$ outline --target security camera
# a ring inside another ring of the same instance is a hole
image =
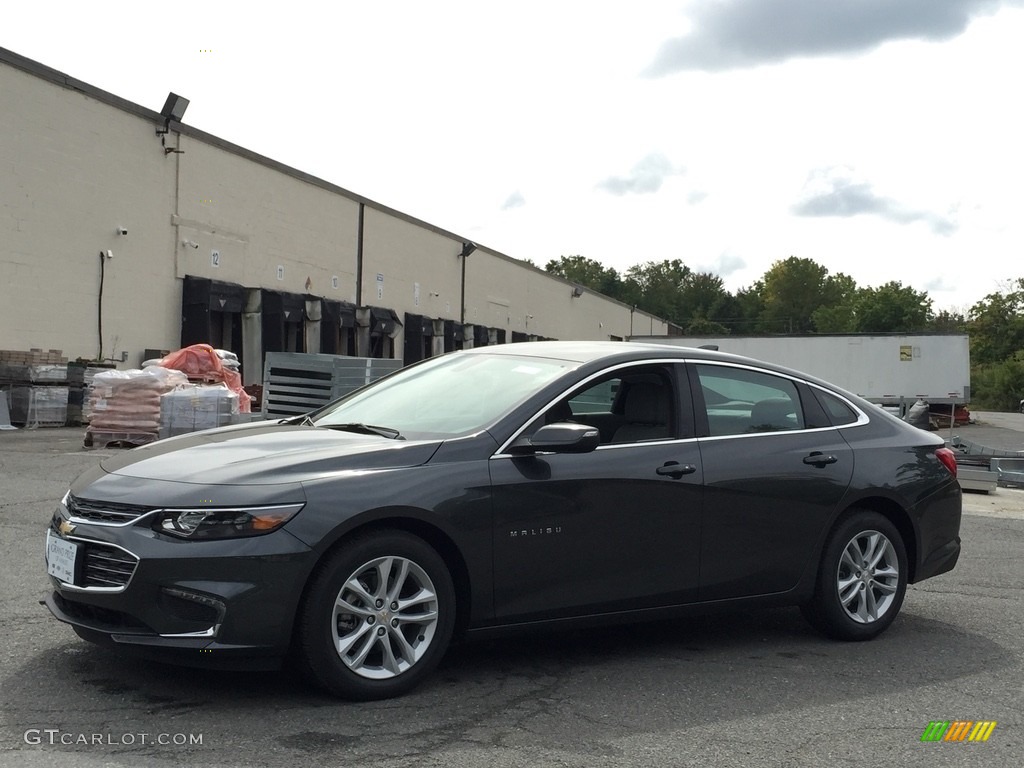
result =
[[[127,228],[123,227],[118,227],[117,230],[117,234],[122,235],[120,236],[125,236],[129,233],[128,232]]]

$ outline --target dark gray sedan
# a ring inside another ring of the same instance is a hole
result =
[[[83,638],[181,663],[273,668],[289,657],[315,682],[343,697],[372,700],[407,692],[436,666],[455,634],[472,636],[537,625],[574,626],[666,618],[719,606],[800,605],[811,624],[835,639],[864,641],[881,633],[897,617],[907,585],[951,570],[959,557],[961,498],[953,455],[939,438],[905,424],[856,396],[790,369],[706,350],[629,343],[541,342],[486,347],[430,359],[395,373],[305,417],[212,430],[154,443],[108,459],[76,480],[56,510],[46,535],[47,568],[54,590],[45,605]]]

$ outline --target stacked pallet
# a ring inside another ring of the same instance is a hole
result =
[[[27,351],[0,350],[0,364],[25,365],[66,365],[68,361],[61,350],[49,350],[45,352],[40,349],[34,348]]]
[[[160,412],[160,439],[227,425],[237,421],[239,414],[239,396],[223,384],[205,386],[193,385],[167,393],[161,397]]]
[[[189,383],[186,374],[157,366],[151,366],[144,370],[106,371],[95,374],[89,396],[90,420],[85,437],[85,445],[105,447],[141,445],[158,439],[160,426],[161,396]]]
[[[90,421],[92,414],[92,400],[87,396],[91,390],[95,376],[100,373],[114,369],[113,364],[103,364],[80,362],[73,362],[68,364],[68,381],[69,387],[68,410],[68,425],[87,425]]]
[[[67,359],[60,350],[31,349],[26,351],[0,350],[0,388],[6,392],[12,424],[29,428],[66,426],[69,392]]]

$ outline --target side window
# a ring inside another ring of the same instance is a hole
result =
[[[586,413],[611,413],[622,381],[617,377],[599,382],[572,396],[568,401],[570,409],[574,415]]]
[[[648,440],[669,439],[677,437],[676,416],[676,395],[671,374],[663,366],[638,366],[618,370],[588,383],[582,387],[569,393],[547,409],[528,431],[532,431],[541,425],[562,422],[572,422],[590,425],[600,430],[602,444],[636,442]]]
[[[699,364],[696,368],[702,392],[711,436],[721,436],[805,429],[805,422],[796,383],[783,377],[746,369]]]
[[[858,420],[858,414],[848,405],[843,401],[830,393],[815,388],[813,391],[816,397],[827,413],[833,425],[838,426],[854,423]]]

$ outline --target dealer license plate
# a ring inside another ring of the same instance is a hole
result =
[[[48,528],[46,536],[46,558],[48,574],[65,583],[75,584],[75,568],[80,546],[74,542],[67,541],[55,535]]]

